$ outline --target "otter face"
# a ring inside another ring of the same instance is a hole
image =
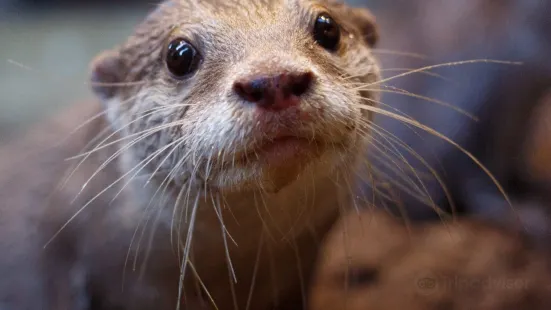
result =
[[[291,183],[308,169],[315,174],[325,174],[346,163],[352,164],[364,146],[369,114],[365,108],[377,99],[376,91],[359,90],[361,86],[379,81],[378,67],[369,50],[378,37],[371,16],[364,10],[351,8],[333,1],[280,0],[198,1],[184,0],[166,2],[153,12],[126,43],[116,50],[105,53],[93,63],[94,92],[108,105],[110,122],[130,143],[135,160],[147,166],[148,171],[181,185],[187,182],[220,190],[262,189],[275,192]]]

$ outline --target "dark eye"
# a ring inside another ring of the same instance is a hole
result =
[[[338,47],[340,40],[340,28],[338,24],[331,17],[326,14],[322,14],[317,17],[314,27],[314,39],[318,44],[326,49],[331,51],[335,51]]]
[[[185,40],[181,38],[178,38],[171,41],[168,46],[166,57],[165,61],[168,69],[175,77],[183,77],[193,72],[197,67],[199,63],[200,57],[195,48],[189,43]]]

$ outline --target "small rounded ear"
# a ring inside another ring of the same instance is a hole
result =
[[[360,30],[364,39],[370,47],[374,47],[378,43],[379,39],[379,30],[374,16],[368,9],[362,8],[352,8],[350,16],[351,23],[354,23]]]
[[[373,47],[379,42],[379,30],[374,16],[368,9],[352,7],[339,0],[325,0],[327,6],[340,16],[340,21],[350,28],[357,29],[361,34],[366,43],[371,47]]]
[[[91,63],[91,78],[90,76],[92,90],[100,99],[105,100],[114,97],[117,92],[119,84],[123,82],[124,78],[124,68],[123,63],[121,60],[119,52],[115,50],[111,50],[100,53]]]

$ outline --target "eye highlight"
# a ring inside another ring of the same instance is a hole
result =
[[[200,62],[201,57],[193,45],[192,46],[189,42],[182,38],[176,38],[171,41],[168,46],[165,61],[167,68],[174,77],[182,78],[194,72],[197,68]]]
[[[315,41],[321,46],[327,50],[332,51],[337,50],[340,42],[341,32],[340,26],[336,22],[332,17],[325,13],[321,13],[316,19],[314,27],[313,34]]]

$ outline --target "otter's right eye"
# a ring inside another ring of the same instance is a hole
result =
[[[174,76],[180,78],[194,72],[199,64],[200,56],[194,47],[190,43],[180,37],[171,41],[168,46],[166,57],[165,61],[168,69]]]
[[[314,27],[314,38],[317,43],[326,49],[331,51],[335,51],[338,47],[340,39],[340,27],[333,18],[326,14],[322,14],[317,17]]]

